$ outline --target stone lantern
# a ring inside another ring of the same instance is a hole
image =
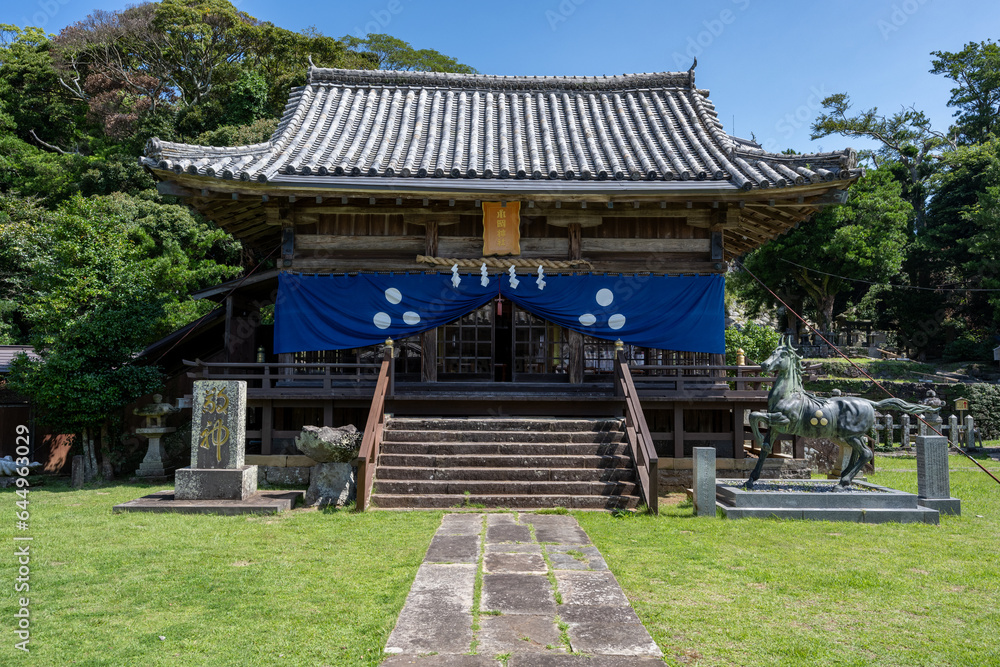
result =
[[[164,426],[163,420],[166,415],[178,412],[180,409],[162,401],[163,397],[159,394],[153,394],[153,403],[132,410],[135,415],[145,417],[146,425],[136,429],[135,434],[148,438],[148,450],[140,466],[135,473],[138,478],[155,478],[166,477],[163,460],[165,454],[161,439],[165,434],[176,432],[176,428]]]

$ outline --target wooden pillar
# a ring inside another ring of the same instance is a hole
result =
[[[584,357],[583,334],[573,330],[567,330],[567,340],[569,351],[569,355],[568,359],[569,365],[568,371],[570,383],[578,384],[583,382],[584,372]]]
[[[569,260],[579,260],[582,256],[582,227],[580,223],[570,223],[568,226],[569,248]]]
[[[673,412],[674,457],[679,459],[684,457],[684,428],[683,407],[679,405],[675,404]]]
[[[738,459],[745,458],[744,443],[745,438],[744,419],[744,405],[740,403],[736,403],[733,407],[733,439],[734,451],[733,458]]]
[[[437,382],[438,378],[437,345],[438,332],[436,328],[425,332],[421,334],[421,382]]]
[[[323,406],[323,425],[325,426],[334,427],[334,404],[332,400],[328,400]]]
[[[425,224],[425,255],[431,257],[437,256],[438,252],[438,221],[430,221]]]
[[[271,454],[273,429],[273,402],[269,400],[264,400],[262,408],[261,439],[261,454],[266,456]]]
[[[714,353],[710,355],[710,365],[715,366],[725,366],[725,355],[723,354]],[[726,372],[720,369],[711,371],[713,377],[715,377],[715,381],[717,385],[722,384],[726,382]]]
[[[231,293],[226,299],[226,322],[224,335],[225,359],[227,363],[251,363],[255,361],[254,342],[257,321],[247,300]]]

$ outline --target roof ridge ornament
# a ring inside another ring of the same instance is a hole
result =
[[[693,57],[693,62],[687,73],[689,80],[689,86],[694,90],[695,78],[695,70],[697,66],[698,62],[696,56]]]

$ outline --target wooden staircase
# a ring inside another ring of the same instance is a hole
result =
[[[389,509],[476,507],[522,509],[561,507],[580,509],[634,509],[641,501],[633,461],[625,440],[622,419],[494,418],[391,418],[386,421],[371,499],[374,506]]]

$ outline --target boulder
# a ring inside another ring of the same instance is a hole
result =
[[[352,424],[335,428],[329,427],[304,426],[300,434],[295,438],[295,446],[306,455],[318,463],[329,463],[333,462],[348,463],[357,457],[361,445],[362,435]]]

